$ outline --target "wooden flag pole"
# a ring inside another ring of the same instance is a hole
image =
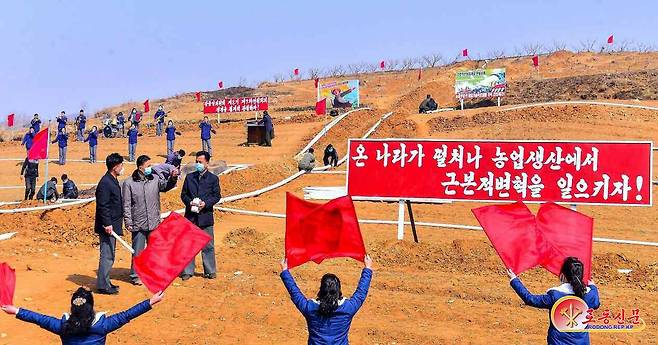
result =
[[[112,229],[111,234],[114,238],[119,241],[121,245],[125,247],[130,253],[134,255],[135,253],[135,252],[132,247],[114,232]]]

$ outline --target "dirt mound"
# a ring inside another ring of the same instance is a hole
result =
[[[242,227],[244,228],[233,229],[223,237],[223,244],[227,246],[229,249],[237,252],[241,255],[248,255],[259,256],[268,261],[272,262],[278,260],[281,255],[281,248],[283,248],[283,239],[257,231],[256,229],[249,227]]]

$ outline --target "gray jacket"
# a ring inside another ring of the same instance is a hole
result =
[[[159,225],[161,212],[160,207],[160,192],[165,192],[172,189],[177,184],[177,177],[172,177],[168,179],[163,179],[154,174],[147,177],[139,170],[135,170],[132,176],[124,180],[122,188],[124,218],[125,226],[133,231],[151,231]]]
[[[308,171],[312,170],[315,166],[315,158],[313,154],[309,152],[306,152],[299,161],[298,166],[299,169]]]

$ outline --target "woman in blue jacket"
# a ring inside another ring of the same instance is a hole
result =
[[[108,334],[120,328],[135,318],[151,310],[152,306],[160,302],[164,296],[163,292],[158,292],[149,299],[142,302],[127,310],[108,317],[103,313],[95,313],[94,308],[93,293],[87,289],[80,286],[73,294],[71,300],[71,314],[66,314],[60,319],[44,315],[25,309],[12,306],[1,306],[2,310],[9,314],[16,315],[17,319],[38,325],[44,329],[60,336],[63,345],[104,345]]]
[[[24,145],[28,153],[33,143],[33,140],[35,135],[34,128],[32,127],[30,127],[29,131],[24,135],[21,146],[22,145]]]
[[[167,155],[171,155],[174,151],[174,147],[176,136],[177,135],[181,135],[181,133],[177,132],[172,120],[169,120],[167,124],[167,128],[165,130],[166,134],[167,148]]]
[[[129,145],[128,144],[129,161],[135,161],[135,155],[137,143],[138,131],[137,126],[133,124],[130,128],[127,133],[128,137]]]
[[[549,310],[549,321],[551,321],[550,311],[555,303],[561,298],[568,295],[574,295],[582,299],[587,304],[589,308],[598,309],[600,305],[598,289],[590,279],[588,287],[583,282],[583,264],[578,258],[572,257],[568,257],[563,264],[561,269],[560,280],[562,284],[556,287],[549,289],[546,294],[540,295],[534,295],[529,292],[512,270],[506,269],[510,279],[510,284],[514,290],[526,305]],[[568,344],[581,345],[585,345],[590,344],[588,332],[561,332],[554,327],[552,322],[550,322],[547,338],[547,345],[564,345]]]
[[[66,156],[68,141],[68,136],[67,132],[66,127],[63,127],[58,133],[54,140],[52,141],[53,145],[54,143],[58,143],[59,151],[59,164],[63,166],[66,162]]]
[[[89,142],[90,158],[90,163],[96,163],[97,142],[98,134],[97,127],[93,126],[86,139],[84,139],[84,142]]]
[[[367,254],[364,259],[365,266],[356,290],[352,297],[348,299],[342,296],[340,281],[334,274],[326,274],[322,277],[317,299],[307,299],[297,286],[291,274],[287,268],[287,260],[282,260],[281,265],[282,272],[280,276],[296,307],[306,319],[309,334],[308,345],[314,345],[325,344],[348,345],[348,332],[353,318],[363,304],[367,296],[372,275],[372,260]]]

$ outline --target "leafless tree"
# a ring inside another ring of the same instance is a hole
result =
[[[553,41],[552,46],[547,50],[551,53],[557,52],[559,51],[563,51],[567,49],[567,45],[563,42],[555,41]]]
[[[308,69],[308,74],[310,79],[316,79],[320,77],[321,73],[321,72],[320,68],[313,67]]]
[[[425,55],[421,57],[420,62],[421,60],[421,67],[426,68],[431,68],[436,67],[443,64],[444,63],[443,56],[439,53],[433,53],[431,54]]]
[[[613,50],[616,51],[621,52],[625,52],[631,50],[630,48],[633,42],[628,40],[623,40],[621,41],[620,41],[613,46]]]
[[[415,58],[406,58],[402,59],[400,64],[401,68],[401,70],[410,70],[415,68],[418,64],[418,60]]]
[[[495,49],[487,53],[486,58],[489,59],[500,59],[504,57],[505,57],[505,51],[502,49]]]
[[[580,40],[579,45],[576,50],[578,52],[595,52],[596,40]]]
[[[358,75],[362,73],[363,72],[362,65],[358,63],[354,63],[352,64],[348,64],[347,67],[347,71],[349,75]]]
[[[637,51],[641,53],[645,53],[650,52],[655,50],[655,47],[651,45],[644,43],[638,43],[634,46],[633,50]]]
[[[273,80],[275,83],[279,83],[283,81],[284,80],[284,76],[280,73],[278,73],[273,76]]]
[[[376,72],[379,68],[379,64],[375,63],[365,63],[365,67],[364,69],[366,73],[372,73]]]
[[[385,69],[390,70],[399,70],[400,64],[400,60],[398,59],[390,59],[386,61],[385,62]]]
[[[523,52],[527,55],[534,55],[541,54],[543,50],[543,45],[539,43],[528,43],[530,44],[525,44],[523,47]]]
[[[245,77],[241,77],[238,79],[237,86],[239,87],[243,87],[247,86],[247,79]]]
[[[333,77],[341,77],[345,75],[345,68],[341,65],[337,65],[328,69],[328,76]]]

